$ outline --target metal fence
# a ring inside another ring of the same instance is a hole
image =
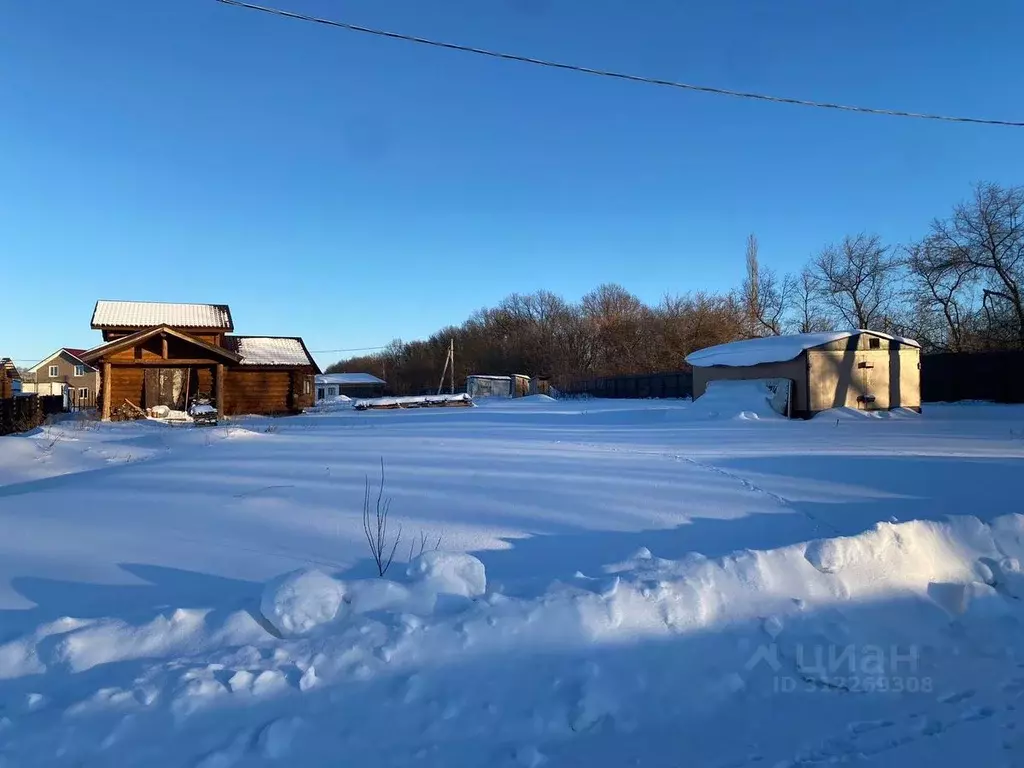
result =
[[[923,402],[951,402],[967,400],[981,400],[1002,403],[1024,403],[1024,351],[997,351],[977,353],[944,353],[923,355],[921,359],[921,394]]]
[[[563,393],[569,395],[586,395],[605,398],[681,398],[692,397],[693,389],[693,377],[691,372],[670,372],[662,373],[601,377],[576,380],[570,383],[568,387],[562,389]]]

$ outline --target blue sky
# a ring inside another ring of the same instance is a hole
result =
[[[873,117],[746,101],[619,82],[419,47],[228,7],[209,0],[6,2],[0,40],[0,248],[6,283],[0,354],[33,360],[60,346],[89,346],[98,340],[87,324],[96,298],[229,302],[240,333],[302,335],[312,350],[363,347],[422,336],[514,291],[551,290],[574,299],[601,282],[618,282],[650,302],[666,292],[727,289],[741,280],[745,237],[757,232],[763,262],[780,269],[797,268],[811,252],[849,232],[875,231],[891,242],[906,242],[965,195],[975,180],[1024,183],[1024,130]],[[664,0],[286,0],[289,9],[415,34],[638,74],[807,98],[913,110],[1024,119],[1018,74],[1024,70],[1024,3],[993,0],[982,11],[965,2]]]

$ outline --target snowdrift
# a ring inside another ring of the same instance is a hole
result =
[[[705,393],[694,401],[688,414],[698,418],[755,420],[784,418],[788,393],[788,384],[786,380],[770,379],[726,381],[718,380],[709,382]],[[780,382],[786,382],[783,386],[785,391],[780,390]]]
[[[0,645],[0,679],[30,678],[48,670],[94,671],[69,690],[34,685],[21,707],[4,716],[4,756],[13,765],[33,765],[51,751],[52,732],[39,726],[51,701],[66,700],[59,715],[76,723],[61,748],[94,757],[116,745],[119,764],[143,764],[146,754],[183,757],[200,749],[199,766],[234,766],[280,758],[302,765],[334,765],[341,744],[353,765],[374,757],[378,765],[408,764],[425,735],[439,746],[428,765],[467,764],[470,755],[498,765],[538,765],[569,756],[585,765],[617,765],[641,753],[663,766],[685,731],[689,765],[826,764],[913,747],[955,725],[1011,713],[1024,681],[1012,676],[1024,618],[1024,516],[1010,515],[987,525],[974,518],[878,525],[867,533],[709,559],[695,553],[680,560],[659,559],[645,548],[623,562],[523,599],[489,591],[482,562],[469,555],[429,552],[414,560],[397,579],[340,580],[322,571],[304,570],[273,580],[264,590],[259,621],[239,611],[217,621],[209,610],[181,609],[140,626],[121,621],[65,618]],[[899,689],[899,696],[864,699],[867,684]],[[850,720],[868,702],[889,719]],[[749,719],[749,703],[775,710],[777,717]],[[115,663],[151,659],[126,677]],[[716,739],[707,725],[709,717],[724,718]],[[884,742],[870,740],[877,728],[891,729]],[[899,751],[890,764],[916,760]],[[807,744],[794,751],[794,733]]]

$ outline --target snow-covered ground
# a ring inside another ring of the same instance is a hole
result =
[[[339,409],[279,420],[252,418],[206,430],[142,422],[104,425],[71,422],[0,440],[0,766],[270,766],[274,765],[585,766],[1024,765],[1024,516],[1019,488],[1024,456],[1024,408],[980,405],[929,406],[923,415],[828,413],[809,422],[790,422],[760,408],[649,401],[556,401],[529,397],[466,408],[367,412]],[[392,534],[403,533],[387,578],[378,579],[361,522],[366,477],[375,503],[382,458]]]

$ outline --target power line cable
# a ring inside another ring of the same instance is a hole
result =
[[[239,0],[216,0],[223,4],[288,18],[340,28],[354,32],[494,58],[632,82],[760,101],[878,115],[939,121],[1023,128],[1024,122],[994,119],[934,114],[839,104],[763,94],[642,76],[576,65],[441,41],[353,24],[250,3]]]
[[[343,352],[370,351],[384,349],[389,345],[382,345],[380,346],[357,348],[338,349],[320,350],[310,350],[311,354],[338,353]]]

